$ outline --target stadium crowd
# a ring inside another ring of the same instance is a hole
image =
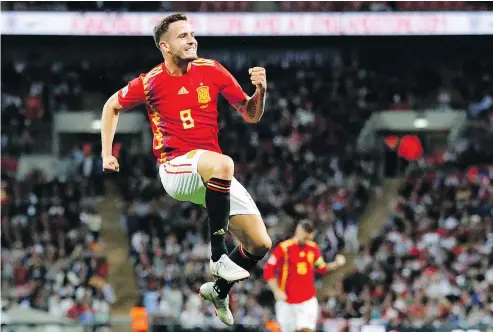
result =
[[[62,86],[53,84],[46,73],[53,73],[50,77],[56,80],[56,70],[49,66],[27,61],[14,63],[2,63],[2,172],[1,176],[2,214],[1,236],[2,260],[2,290],[12,290],[2,292],[2,303],[18,304],[23,307],[45,310],[58,317],[68,317],[88,321],[103,322],[109,320],[109,305],[115,301],[114,291],[105,280],[109,268],[99,236],[99,230],[102,222],[96,207],[97,200],[101,198],[103,191],[97,180],[101,178],[100,161],[91,151],[83,149],[82,145],[75,147],[56,163],[55,179],[37,170],[20,177],[17,173],[20,155],[32,153],[46,153],[51,147],[51,124],[54,113],[75,105],[73,90],[68,91]]]
[[[361,254],[357,261],[354,273],[346,277],[340,289],[340,294],[329,299],[324,310],[326,315],[334,317],[353,317],[382,318],[394,325],[422,326],[426,324],[437,326],[448,324],[460,324],[465,327],[480,324],[487,326],[493,325],[493,167],[480,167],[472,166],[463,172],[456,169],[429,172],[424,175],[409,176],[402,187],[395,205],[395,211],[382,231]]]
[[[105,281],[109,268],[99,235],[102,220],[96,208],[97,197],[84,174],[92,167],[92,158],[83,155],[82,150],[76,151],[69,162],[74,174],[57,173],[57,178],[47,180],[42,173],[36,170],[19,180],[16,176],[2,169],[2,223],[1,227],[2,265],[2,298],[12,305],[16,303],[24,308],[32,308],[47,311],[56,317],[67,317],[86,322],[105,323],[109,318],[109,307],[115,300],[114,289]]]

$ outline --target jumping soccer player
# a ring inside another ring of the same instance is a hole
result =
[[[247,191],[234,177],[234,164],[232,159],[222,153],[218,143],[218,117],[217,102],[219,94],[223,95],[248,123],[257,123],[263,115],[266,96],[267,83],[265,69],[260,67],[249,68],[250,79],[256,90],[252,97],[246,95],[234,77],[217,61],[197,57],[197,44],[192,27],[184,14],[174,14],[163,19],[154,29],[154,41],[164,58],[164,62],[129,82],[127,86],[115,93],[104,105],[101,124],[103,169],[119,171],[118,161],[112,154],[112,145],[120,111],[131,109],[141,104],[145,104],[154,135],[153,152],[160,164],[159,172],[162,183],[167,193],[176,200],[187,201],[206,207],[209,217],[211,248],[210,270],[212,275],[217,278],[216,282],[208,282],[200,287],[200,296],[214,304],[218,316],[226,325],[232,325],[234,321],[229,305],[229,292],[234,282],[248,278],[252,269],[270,250],[272,243],[256,205]],[[225,234],[229,229],[241,244],[229,254],[225,245]]]
[[[306,332],[315,331],[318,317],[318,302],[315,296],[316,292],[314,284],[314,272],[323,274],[344,266],[346,261],[344,256],[338,255],[335,261],[327,264],[325,263],[318,246],[313,240],[313,224],[309,221],[302,221],[297,226],[294,237],[279,244],[275,247],[264,268],[264,277],[272,291],[276,300],[276,316],[282,332],[288,332],[301,331]]]

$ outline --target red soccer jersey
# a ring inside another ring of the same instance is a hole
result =
[[[221,153],[218,141],[218,119],[217,101],[220,93],[232,104],[242,103],[247,97],[241,87],[232,75],[220,64],[216,60],[200,59],[191,62],[188,73],[182,76],[173,76],[168,73],[164,63],[158,65],[146,74],[142,74],[128,83],[129,84],[118,92],[118,102],[125,109],[130,109],[145,103],[154,136],[153,145],[153,153],[161,164],[195,149],[202,149]]]
[[[314,283],[315,279],[314,272],[327,273],[327,268],[317,244],[310,241],[305,246],[300,246],[292,239],[281,242],[276,246],[271,255],[264,268],[264,277],[266,281],[276,278],[276,271],[279,288],[287,295],[287,303],[295,304],[304,302],[313,298],[316,294]]]

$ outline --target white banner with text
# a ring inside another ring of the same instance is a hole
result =
[[[493,12],[369,12],[349,13],[187,13],[198,36],[376,36],[385,36],[396,35],[401,36],[424,35],[486,35],[493,34]],[[7,12],[1,12],[2,35],[70,35],[85,36],[89,35],[100,36],[150,36],[156,23],[170,13],[133,13],[87,12]]]

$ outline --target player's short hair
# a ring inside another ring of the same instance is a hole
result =
[[[298,226],[302,228],[305,232],[309,233],[313,233],[314,231],[314,226],[312,222],[308,220],[303,220],[299,222]]]
[[[153,35],[155,43],[158,49],[159,49],[159,43],[162,36],[163,35],[168,31],[169,27],[169,25],[175,22],[180,21],[186,21],[188,20],[187,16],[181,13],[176,13],[178,14],[173,14],[166,17],[161,20],[154,28],[154,35]]]

